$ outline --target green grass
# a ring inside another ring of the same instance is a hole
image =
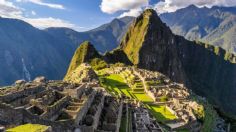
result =
[[[90,63],[90,64],[94,70],[99,70],[104,69],[108,67],[108,65],[105,61],[100,58],[95,58],[91,60]]]
[[[132,98],[133,95],[130,92],[131,89],[130,89],[124,81],[124,79],[119,75],[115,74],[111,74],[111,75],[105,77],[104,79],[104,83],[103,83],[106,87],[109,92],[115,92],[116,94],[125,95]]]
[[[170,120],[172,120],[176,119],[176,116],[174,115],[169,111],[167,110],[165,106],[150,105],[146,105],[148,109],[149,108],[150,109],[152,113],[156,118],[158,121],[163,122]]]
[[[187,129],[180,129],[182,130],[177,130],[177,132],[191,132]]]
[[[147,95],[144,93],[134,93],[135,97],[139,100],[145,103],[149,103],[153,102],[152,98]]]
[[[215,111],[211,106],[206,106],[205,104],[205,112],[204,119],[203,128],[203,132],[208,132],[213,131],[214,125],[217,117],[217,113]]]
[[[49,127],[47,126],[36,124],[27,124],[23,125],[10,129],[9,129],[5,132],[42,132],[46,131]]]
[[[128,87],[124,80],[121,76],[122,75],[112,74],[111,75],[104,77],[104,80],[103,85],[105,85],[108,91],[111,92],[115,93],[115,95],[119,94],[128,96],[129,97],[140,101],[144,103],[145,105],[152,113],[156,118],[158,121],[163,122],[169,120],[171,120],[176,119],[175,115],[174,115],[171,113],[166,109],[165,110],[165,106],[149,105],[150,103],[154,103],[153,102],[152,98],[147,95],[144,91],[142,92],[132,92],[132,89]]]
[[[203,121],[202,130],[204,132],[209,132],[213,131],[214,126],[217,118],[218,118],[218,114],[217,113],[213,107],[212,105],[207,102],[206,102],[203,100],[199,99],[196,95],[192,95],[192,100],[193,100],[202,105],[203,108],[201,108],[196,111],[193,112],[197,115],[197,118]]]

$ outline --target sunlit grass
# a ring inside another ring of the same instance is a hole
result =
[[[145,105],[152,113],[158,121],[163,122],[170,120],[176,119],[176,116],[172,114],[169,110],[164,107],[166,106],[152,105],[149,104],[154,102],[152,98],[145,93],[144,91],[140,93],[133,92],[131,88],[129,88],[127,84],[126,84],[124,80],[121,76],[122,75],[115,74],[111,74],[111,75],[104,77],[104,81],[105,80],[103,84],[108,88],[110,92],[115,92],[115,94],[117,94],[126,95],[126,96],[140,101],[144,103]]]
[[[120,75],[114,74],[110,74],[112,75],[107,76],[104,78],[104,82],[103,84],[107,86],[108,91],[112,91],[116,93],[121,95],[125,95],[132,98],[133,95],[130,92],[131,89],[130,89],[124,81],[124,80]]]
[[[147,106],[151,111],[154,116],[155,116],[158,121],[163,122],[170,120],[172,120],[176,119],[176,116],[169,111],[166,107],[166,106],[151,105],[147,105]]]
[[[147,95],[144,93],[134,93],[134,94],[138,100],[143,101],[141,102],[148,103],[153,102],[152,98]]]
[[[47,126],[36,124],[27,124],[23,125],[10,129],[9,129],[5,132],[42,132],[46,131],[49,127]]]

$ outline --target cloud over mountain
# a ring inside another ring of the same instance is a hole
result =
[[[183,0],[102,0],[102,2],[100,6],[101,10],[105,13],[112,14],[120,11],[124,11],[123,12],[119,17],[130,16],[135,16],[139,15],[141,11],[142,11],[146,8],[153,8],[160,14],[166,12],[173,12],[177,10],[178,9],[186,7],[193,4],[199,7],[203,7],[204,6],[208,7],[217,6],[236,6],[236,0],[187,0],[189,1]]]
[[[159,2],[155,5],[155,9],[156,9],[158,13],[169,12],[173,12],[177,10],[178,9],[186,7],[193,4],[200,7],[206,6],[208,7],[217,6],[215,5],[220,6],[234,6],[236,5],[236,1],[234,0],[187,0],[189,1],[183,0],[164,0]]]
[[[116,12],[119,11],[125,11],[133,9],[136,9],[142,7],[147,6],[149,2],[149,0],[102,0],[102,2],[100,6],[101,10],[105,13],[111,14]]]
[[[121,18],[127,16],[135,16],[135,17],[139,15],[140,15],[143,10],[141,8],[138,8],[134,9],[130,9],[129,11],[125,12],[118,17]]]
[[[26,17],[25,12],[28,12],[23,8],[21,8],[15,5],[14,4],[13,2],[6,0],[0,0],[0,16],[2,17],[9,18],[13,18],[20,19],[29,23],[38,28],[42,28],[55,27],[65,27],[72,28],[76,30],[78,30],[81,28],[65,20],[59,19],[60,18],[46,17],[36,17],[32,18],[30,17]],[[61,9],[64,8],[62,5],[53,4],[45,3],[43,4],[42,0],[17,0],[17,2],[21,2],[26,1],[33,2],[33,3],[47,6],[51,8],[59,8],[59,10],[61,6]],[[29,12],[34,16],[38,15],[33,11]]]
[[[15,6],[13,3],[6,0],[0,0],[0,16],[5,17],[17,17],[22,15],[22,9],[19,9],[21,8]]]

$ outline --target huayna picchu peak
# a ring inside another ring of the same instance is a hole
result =
[[[54,39],[66,44],[71,48],[75,46],[70,45],[68,41],[72,41],[78,46],[69,64],[63,80],[50,80],[43,76],[38,77],[33,80],[17,80],[14,84],[0,88],[0,131],[13,132],[21,132],[25,131],[40,132],[226,132],[235,131],[236,113],[236,79],[236,56],[219,47],[198,41],[190,41],[181,36],[174,34],[167,24],[162,21],[155,9],[146,9],[136,18],[127,17],[113,20],[110,24],[106,24],[88,32],[93,32],[89,37],[83,34],[66,28],[55,29],[47,29],[45,32]],[[103,37],[110,37],[117,36],[115,41],[105,41]],[[106,51],[104,47],[109,42],[111,42],[111,47]],[[187,8],[198,10],[198,6],[192,5]],[[104,42],[102,48],[96,48],[99,46],[97,42]],[[89,40],[80,39],[81,35]],[[57,53],[64,53],[64,48]],[[113,45],[119,43],[115,49]],[[74,53],[65,53],[69,56]],[[106,35],[101,34],[106,31]]]
[[[135,21],[128,30],[128,31],[123,39],[120,46],[122,46],[121,47],[127,55],[129,59],[134,63],[132,64],[137,64],[140,62],[142,62],[141,58],[137,57],[139,56],[139,53],[142,49],[142,47],[145,47],[148,42],[146,41],[152,41],[149,39],[153,39],[155,38],[146,38],[149,37],[159,37],[157,38],[154,39],[161,39],[168,41],[170,41],[171,36],[169,35],[172,35],[171,32],[165,24],[161,22],[161,21],[157,15],[156,11],[155,11],[151,9],[148,9],[144,11],[145,12],[138,17],[137,17]],[[155,35],[157,36],[152,36]]]

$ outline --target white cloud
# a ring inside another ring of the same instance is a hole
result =
[[[19,19],[31,24],[32,25],[38,28],[42,29],[50,27],[64,27],[71,28],[75,30],[85,30],[85,28],[81,27],[79,27],[67,21],[61,19],[49,17],[43,18],[32,18],[26,17],[25,13],[24,12],[25,10],[14,5],[13,3],[6,0],[0,0],[0,16],[3,17],[8,18],[12,18]],[[33,11],[30,13],[33,15],[35,14],[36,16],[36,13],[37,12]]]
[[[43,2],[43,0],[17,0],[17,2],[29,2],[39,5],[46,6],[51,8],[60,9],[65,9],[65,7],[63,5],[51,3]]]
[[[32,25],[40,29],[45,29],[51,27],[60,27],[69,28],[73,29],[77,31],[85,31],[89,29],[85,27],[80,27],[67,21],[60,19],[49,17],[47,18],[24,18],[23,20]]]
[[[0,0],[0,16],[4,17],[8,17],[12,18],[21,16],[22,14],[22,10],[24,10],[20,8],[13,5],[13,3],[6,0]]]
[[[30,23],[30,24],[42,29],[50,27],[63,27],[74,28],[75,26],[75,25],[70,23],[70,22],[59,19],[54,18],[50,17],[46,18],[24,18],[23,20],[29,23]]]
[[[193,4],[197,6],[201,7],[205,6],[210,7],[217,5],[218,6],[235,6],[236,4],[236,0],[187,0],[189,1],[183,0],[165,0],[160,2],[155,5],[155,9],[156,9],[158,13],[171,12],[176,11],[178,9],[186,7]]]
[[[36,14],[36,12],[35,11],[31,11],[31,13],[34,17]]]
[[[122,11],[134,9],[140,8],[148,5],[149,1],[150,0],[102,0],[102,2],[100,6],[101,10],[105,13],[112,14],[118,11]]]
[[[219,6],[236,6],[236,0],[159,0],[161,1],[154,5],[149,5],[149,1],[152,1],[150,0],[102,0],[102,2],[100,6],[101,10],[105,13],[111,14],[115,13],[119,11],[126,11],[118,17],[131,16],[135,16],[139,15],[141,11],[149,6],[152,8],[156,9],[156,11],[160,14],[166,12],[173,12],[177,10],[178,9],[186,7],[193,4],[199,7],[208,6],[206,7],[211,7],[216,5]]]
[[[136,17],[142,13],[143,9],[139,8],[135,9],[130,9],[129,11],[125,12],[118,17],[121,18],[127,16],[132,16]]]

